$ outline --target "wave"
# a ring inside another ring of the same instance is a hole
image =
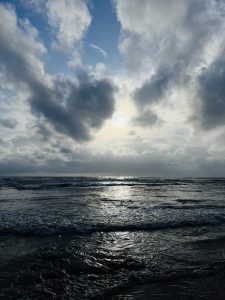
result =
[[[142,187],[156,187],[164,185],[164,186],[168,185],[172,185],[171,184],[153,183],[143,183],[115,182],[98,182],[100,183],[92,182],[73,182],[71,183],[48,183],[34,184],[36,185],[30,184],[21,184],[15,183],[5,184],[0,187],[1,188],[13,188],[19,190],[42,190],[60,188],[78,188],[107,187],[111,187],[115,186],[118,187],[122,186],[135,187],[135,186]]]
[[[224,187],[225,183],[225,179],[223,178],[212,179],[206,178],[194,178],[172,179],[168,179],[145,177],[5,177],[7,178],[0,177],[0,188],[13,188],[19,190],[33,190],[46,189],[65,188],[63,189],[72,188],[86,188],[93,187],[116,186],[144,186],[148,187],[175,186],[186,186],[191,185],[192,187],[197,185],[198,187],[211,185],[215,186],[219,185]]]
[[[225,218],[218,216],[214,216],[214,218],[205,220],[185,220],[172,223],[172,222],[153,223],[133,224],[120,224],[110,225],[106,224],[90,225],[83,225],[77,224],[65,226],[47,226],[31,227],[32,228],[20,226],[4,228],[0,228],[0,235],[6,235],[10,234],[15,235],[19,234],[22,235],[41,235],[39,236],[72,234],[81,235],[91,234],[99,232],[124,232],[147,231],[151,231],[171,229],[187,228],[194,227],[209,226],[213,226],[225,224]]]

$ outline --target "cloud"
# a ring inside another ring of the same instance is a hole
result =
[[[82,65],[82,60],[80,54],[82,44],[82,40],[84,37],[91,23],[92,18],[88,8],[86,0],[40,0],[20,0],[25,8],[29,8],[29,13],[38,13],[48,23],[51,34],[51,45],[52,49],[63,52],[68,55],[69,59],[68,62],[68,66],[73,69],[79,69]]]
[[[40,147],[34,153],[35,146],[29,149],[24,148],[24,152],[17,153],[17,157],[14,155],[9,156],[5,152],[0,158],[0,175],[25,175],[40,174],[38,175],[48,174],[52,175],[59,174],[75,174],[94,175],[98,174],[113,175],[125,175],[148,176],[176,177],[185,176],[225,176],[225,162],[221,160],[202,158],[202,149],[196,149],[192,148],[190,152],[188,150],[183,155],[171,156],[169,153],[161,152],[157,149],[150,152],[145,150],[144,153],[117,155],[110,153],[94,153],[87,149],[81,148],[76,150],[66,147],[62,147],[59,143],[58,148],[56,144],[45,147]],[[42,148],[45,151],[41,152]],[[0,146],[1,148],[1,139]]]
[[[195,112],[193,119],[205,130],[213,129],[225,125],[225,62],[223,58],[219,58],[208,67],[202,70],[202,71],[197,78],[197,99],[201,100],[198,107],[197,113]]]
[[[155,75],[153,76],[152,76],[150,80],[146,80],[140,88],[138,88],[134,91],[133,98],[138,107],[142,107],[149,104],[153,104],[156,103],[161,100],[166,93],[169,86],[172,74],[165,70],[160,70],[162,71]]]
[[[143,67],[148,59],[157,58],[157,52],[162,50],[159,48],[161,43],[170,40],[171,32],[181,23],[186,12],[187,1],[182,0],[178,2],[174,0],[168,1],[161,0],[157,1],[151,0],[141,0],[137,2],[134,1],[131,5],[127,0],[116,0],[115,2],[117,17],[121,25],[122,33],[119,47],[122,54],[124,54],[127,61],[127,66],[134,71]],[[168,40],[161,40],[166,36]],[[180,14],[176,14],[178,10]]]
[[[76,84],[68,79],[61,79],[63,78],[54,80],[53,87],[49,88],[44,85],[39,85],[33,90],[33,94],[30,99],[33,114],[42,115],[52,124],[56,131],[69,136],[78,141],[83,141],[91,139],[90,129],[96,129],[100,128],[106,119],[111,117],[114,111],[114,94],[115,88],[108,80],[82,79]]]
[[[125,0],[115,0],[116,11],[118,19],[121,25],[122,33],[120,44],[120,50],[125,56],[128,62],[128,67],[134,66],[134,71],[144,66],[149,59],[154,67],[160,66],[171,67],[182,60],[186,63],[192,64],[195,61],[204,56],[203,50],[207,43],[209,45],[214,34],[221,31],[220,25],[223,20],[224,5],[223,1],[206,0],[201,0],[197,1],[193,0],[188,1],[184,0],[179,1],[173,0],[168,1],[162,0],[157,1],[151,0],[141,0],[132,4]]]
[[[91,22],[91,16],[87,7],[85,1],[79,0],[55,0],[53,1],[47,1],[46,3],[47,15],[48,21],[51,27],[55,30],[56,34],[56,40],[53,45],[57,48],[66,52],[74,51],[76,45],[83,37],[89,26]]]
[[[10,129],[14,129],[16,127],[17,123],[15,120],[6,119],[0,118],[0,126],[2,126]]]
[[[42,43],[38,40],[38,33],[34,27],[27,21],[18,20],[13,7],[6,5],[0,5],[0,70],[11,84],[13,84],[16,90],[22,89],[26,89],[29,95],[28,100],[30,104],[32,113],[39,117],[44,117],[47,122],[53,127],[55,131],[68,136],[78,141],[83,141],[91,139],[92,131],[100,128],[106,119],[111,117],[114,111],[114,97],[115,87],[109,80],[101,79],[96,79],[85,74],[77,80],[61,76],[51,76],[45,72],[44,65],[42,57],[46,50]]]
[[[151,127],[155,125],[160,123],[160,121],[157,115],[152,111],[148,109],[149,110],[146,110],[139,115],[137,117],[133,118],[133,124],[136,125],[143,127]]]
[[[109,57],[108,56],[106,51],[100,47],[94,44],[90,43],[90,46],[94,49],[105,58]]]
[[[191,85],[195,84],[196,76],[204,66],[207,67],[216,59],[225,42],[224,35],[225,21],[225,5],[224,1],[204,0],[195,1],[195,0],[168,1],[162,0],[157,1],[151,0],[143,0],[130,2],[125,0],[115,0],[115,6],[118,19],[121,25],[122,32],[119,47],[126,61],[128,69],[139,76],[144,78],[142,84],[135,90],[133,94],[135,102],[139,107],[145,107],[150,105],[159,103],[169,95],[181,88],[186,89],[191,89]]]
[[[30,24],[28,20],[20,20],[19,24],[17,18],[14,8],[12,6],[0,4],[0,72],[5,75],[7,79],[17,85],[23,84],[25,82],[29,82],[33,84],[37,81],[42,81],[44,74],[44,65],[41,58],[46,51],[45,46],[39,41],[37,30]]]
[[[32,9],[32,12],[35,12],[40,14],[44,14],[45,12],[45,7],[46,1],[44,0],[19,0],[22,5],[26,8],[28,9]]]

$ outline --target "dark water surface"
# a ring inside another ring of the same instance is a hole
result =
[[[65,177],[67,178],[0,178],[0,299],[154,299],[225,299],[225,179],[192,179],[166,179],[131,177],[103,178]]]

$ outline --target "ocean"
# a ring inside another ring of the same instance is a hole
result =
[[[153,300],[170,299],[225,299],[225,178],[193,178],[171,179],[136,177],[6,177],[0,179],[0,299],[149,299]]]

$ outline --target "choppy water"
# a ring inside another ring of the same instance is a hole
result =
[[[0,178],[0,185],[0,298],[5,299],[189,299],[225,299],[225,290],[223,286],[225,269],[225,179],[169,179],[130,177],[103,178],[66,177],[68,178]]]

